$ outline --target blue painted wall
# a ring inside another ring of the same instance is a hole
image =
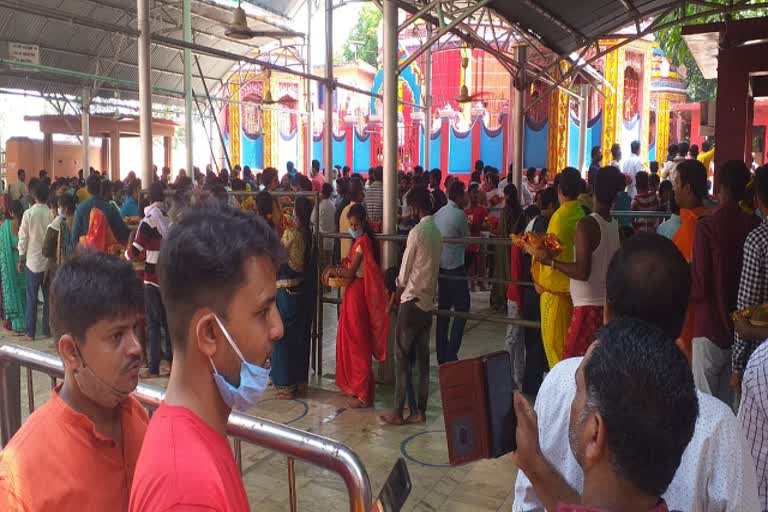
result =
[[[539,130],[532,129],[526,118],[524,138],[524,167],[546,167],[547,157],[548,129],[548,122],[544,124],[543,128]]]
[[[349,164],[346,161],[346,141],[343,137],[339,142],[334,134],[333,139],[332,147],[333,155],[333,164],[343,166]]]
[[[430,166],[433,168],[442,168],[441,155],[440,156],[441,137],[441,133],[442,132],[438,131],[435,137],[431,139],[431,151]]]
[[[578,152],[580,131],[579,122],[570,115],[568,115],[569,121],[567,139],[568,140],[567,161],[567,166],[578,168]]]
[[[259,136],[254,139],[252,139],[242,132],[241,141],[241,165],[247,165],[254,169],[263,169],[264,165],[264,140],[263,136]]]
[[[321,169],[323,166],[323,139],[322,137],[318,140],[313,139],[313,159],[317,159],[321,164]]]
[[[479,158],[483,160],[486,165],[490,165],[495,167],[502,171],[504,167],[503,158],[503,140],[505,133],[503,129],[494,130],[493,132],[489,132],[484,126],[481,127],[480,148],[480,154]]]
[[[471,131],[457,135],[453,128],[449,128],[449,159],[448,172],[452,174],[467,174],[471,173],[472,167],[472,142]]]
[[[353,172],[367,173],[370,167],[370,161],[371,145],[370,134],[365,134],[361,139],[355,130],[353,130],[354,147],[353,150]]]

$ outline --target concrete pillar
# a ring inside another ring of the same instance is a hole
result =
[[[111,172],[111,168],[109,158],[109,138],[103,136],[101,137],[100,160],[100,169],[103,176],[109,176],[111,181],[113,180]]]
[[[163,139],[164,157],[164,161],[163,166],[171,168],[172,162],[172,139],[168,136],[164,136]]]
[[[110,133],[110,142],[109,146],[110,150],[110,167],[112,179],[114,181],[121,179],[120,161],[120,136],[119,131],[115,130]]]
[[[52,180],[54,178],[54,167],[53,144],[52,133],[44,133],[43,144],[43,167],[48,173]]]
[[[150,11],[149,0],[137,0],[137,23],[139,32],[138,47],[139,101],[140,129],[141,167],[140,174],[143,185],[147,188],[153,181],[152,171],[153,160],[152,153],[152,95],[150,61]]]
[[[192,62],[191,51],[188,47],[183,50],[184,71],[185,115],[185,138],[186,160],[186,167],[187,175],[194,179],[193,134],[193,100],[192,77]],[[191,0],[183,0],[183,23],[184,41],[187,43],[192,43]]]
[[[383,112],[383,234],[392,235],[397,233],[398,198],[397,194],[398,180],[397,158],[398,138],[398,105],[397,101],[398,65],[398,42],[397,38],[398,16],[397,5],[394,0],[383,0],[383,80],[382,92]],[[396,248],[394,244],[385,242],[383,254],[383,267],[388,268],[396,264]]]

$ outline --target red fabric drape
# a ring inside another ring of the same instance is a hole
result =
[[[116,254],[120,254],[123,248],[119,245],[112,232],[107,219],[103,212],[98,208],[92,208],[89,217],[89,228],[87,234],[80,237],[80,246],[84,248],[103,253]]]
[[[366,234],[355,241],[350,254],[354,254],[356,250],[355,244],[359,246],[363,252],[365,298],[370,322],[371,332],[365,336],[373,335],[372,352],[373,358],[378,361],[386,360],[388,334],[390,322],[386,311],[387,295],[382,272],[374,257],[372,241]]]

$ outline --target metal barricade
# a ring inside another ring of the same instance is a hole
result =
[[[285,455],[288,461],[289,499],[291,512],[296,511],[295,460],[299,460],[333,472],[341,476],[347,487],[351,512],[367,512],[371,509],[372,498],[369,478],[365,468],[357,455],[346,446],[328,438],[289,427],[269,420],[233,412],[228,419],[227,434],[234,439],[235,458],[239,466],[242,460],[241,447],[242,440]],[[64,372],[61,360],[51,355],[15,345],[1,345],[0,350],[0,441],[4,447],[22,424],[21,403],[21,368],[26,367],[29,405],[30,412],[34,410],[34,390],[32,384],[32,372],[37,371],[50,376],[53,387],[57,378],[63,378]],[[133,394],[148,409],[156,409],[164,397],[164,390],[140,383]]]

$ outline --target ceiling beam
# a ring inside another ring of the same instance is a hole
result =
[[[58,53],[65,54],[86,59],[96,59],[101,57],[95,54],[74,51],[69,49],[47,46],[40,46],[38,45],[41,51],[46,52]],[[183,73],[162,68],[152,67],[150,71],[157,73],[165,74],[183,78]],[[116,64],[133,68],[139,68],[136,63],[121,60],[117,60]],[[206,76],[206,80],[217,80],[217,78]],[[28,44],[34,44],[34,43],[22,41],[13,41]],[[0,44],[5,44],[11,41],[6,41],[0,40]]]

